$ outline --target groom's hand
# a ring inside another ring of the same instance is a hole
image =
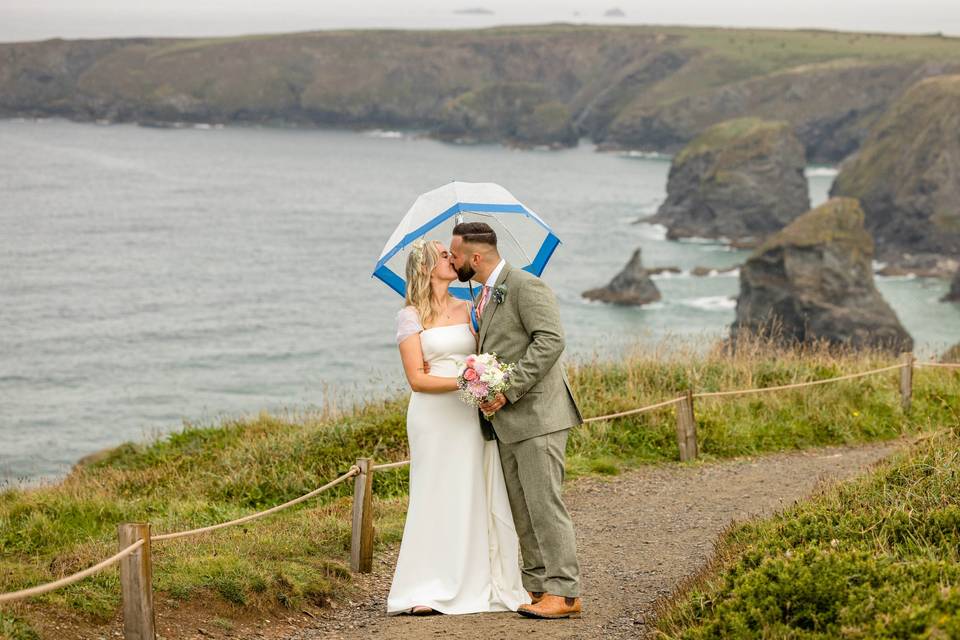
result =
[[[479,405],[481,409],[486,415],[491,415],[493,414],[507,404],[507,399],[502,393],[498,393],[494,399],[488,403]]]

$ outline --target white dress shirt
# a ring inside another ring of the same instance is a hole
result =
[[[493,289],[500,274],[505,265],[505,260],[501,258],[499,263],[491,273],[484,285],[490,287],[491,291]]]

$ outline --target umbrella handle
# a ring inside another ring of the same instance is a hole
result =
[[[471,322],[474,329],[475,333],[479,334],[479,320],[477,315],[475,306],[471,305],[470,312]]]

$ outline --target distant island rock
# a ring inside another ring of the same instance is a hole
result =
[[[958,268],[951,282],[950,288],[946,295],[941,299],[946,302],[960,302],[960,268]]]
[[[494,11],[486,8],[480,7],[473,7],[471,8],[464,8],[455,10],[452,12],[456,14],[467,15],[493,15],[496,13]]]
[[[642,305],[661,300],[661,294],[651,279],[650,273],[642,266],[641,251],[638,247],[622,271],[613,278],[609,284],[604,287],[593,289],[583,292],[583,297],[592,300],[622,305]]]
[[[810,208],[808,185],[804,173],[805,164],[804,149],[787,123],[745,118],[721,123],[706,130],[674,157],[669,174],[666,199],[651,221],[667,225],[669,238],[698,237],[730,239],[740,244],[757,243],[771,233],[779,230]]]
[[[894,312],[876,289],[872,273],[873,240],[864,227],[864,213],[856,199],[834,198],[798,218],[783,230],[767,239],[751,256],[740,271],[740,292],[731,337],[734,344],[741,333],[763,335],[789,343],[805,343],[827,339],[831,344],[899,350],[911,350],[913,342]]]
[[[605,10],[604,17],[613,18],[622,18],[626,17],[626,13],[621,9],[617,7],[616,7]]]
[[[866,214],[866,225],[876,241],[878,258],[888,263],[921,268],[939,262],[945,276],[950,276],[957,263],[949,260],[960,255],[960,135],[960,74],[926,79],[917,83],[895,102],[874,128],[858,153],[842,165],[830,194],[858,198]]]

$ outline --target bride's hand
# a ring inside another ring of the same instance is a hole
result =
[[[480,405],[480,408],[488,418],[494,414],[504,406],[507,404],[507,400],[503,393],[499,393],[491,402]]]
[[[430,364],[424,360],[423,364],[423,368],[422,369],[425,374],[429,375],[430,373]]]

